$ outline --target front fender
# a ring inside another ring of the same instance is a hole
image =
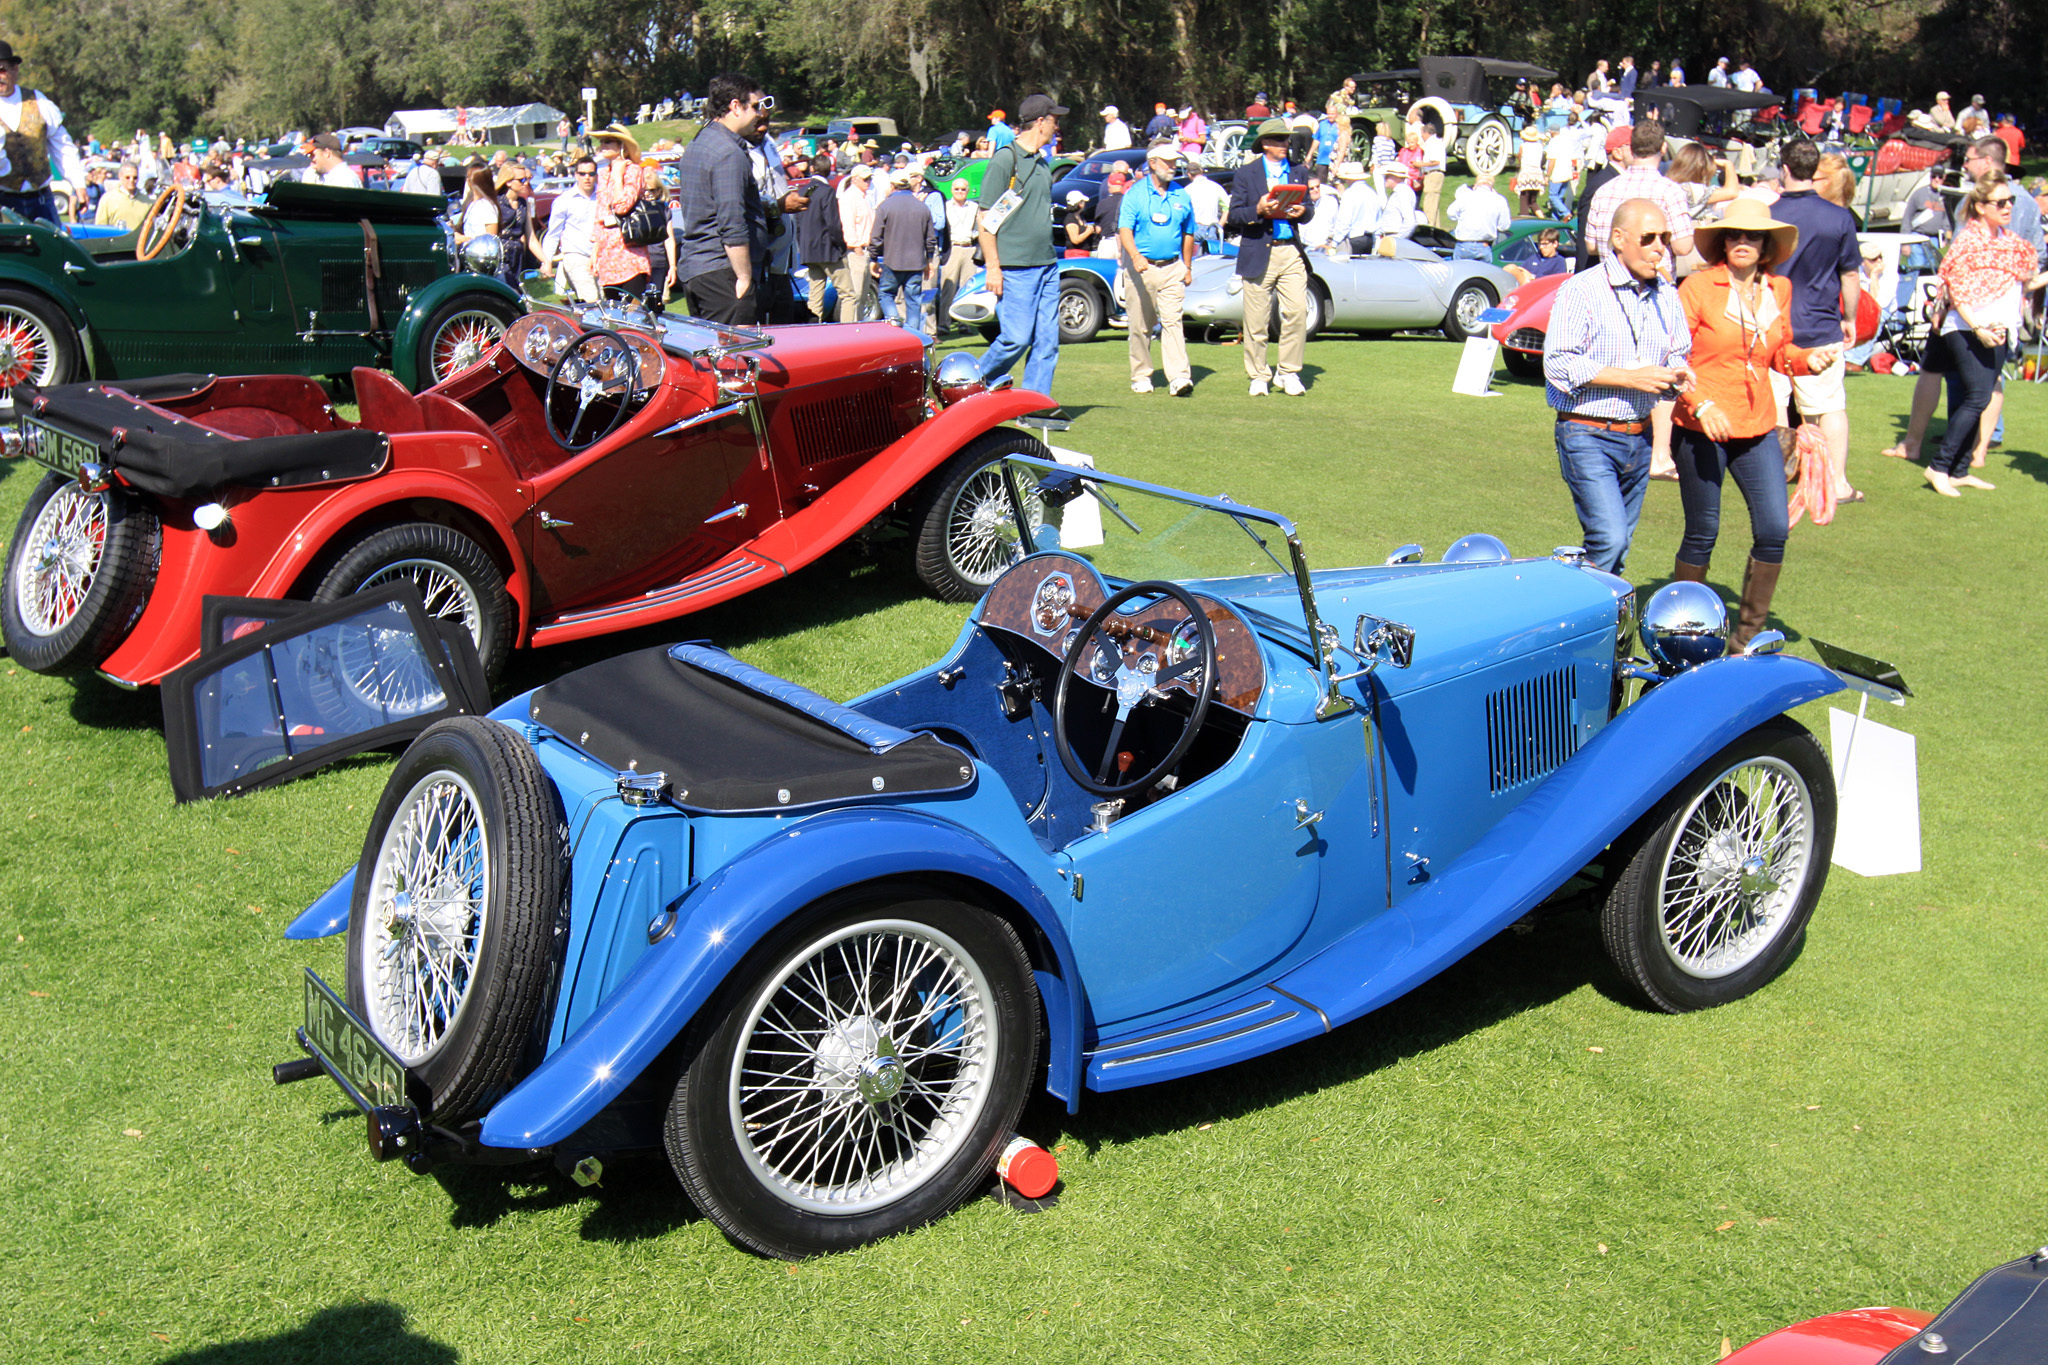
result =
[[[978,393],[953,404],[870,459],[811,504],[770,528],[746,548],[775,561],[791,573],[841,544],[916,487],[917,483],[982,434],[1017,417],[1056,406],[1048,396],[1017,388]]]
[[[1522,916],[1594,858],[1719,749],[1776,714],[1843,689],[1837,675],[1815,663],[1783,655],[1731,657],[1690,670],[1660,684],[1614,720],[1448,868],[1401,904],[1419,935],[1411,948],[1386,969],[1361,980],[1357,964],[1383,952],[1363,938],[1374,926],[1336,944],[1287,979],[1287,988],[1323,1007],[1333,1024],[1359,1017],[1434,975]]]
[[[486,294],[506,303],[516,312],[525,312],[525,302],[517,291],[493,277],[463,271],[450,274],[435,280],[412,295],[393,330],[391,349],[392,369],[395,377],[410,391],[417,392],[422,386],[418,363],[419,342],[424,329],[434,313],[453,297],[470,293]]]
[[[47,299],[57,307],[74,328],[82,332],[88,326],[88,319],[71,291],[60,284],[51,273],[60,268],[65,258],[62,250],[56,250],[57,257],[49,271],[28,268],[18,261],[0,255],[0,284],[24,288]]]
[[[558,1144],[594,1117],[670,1045],[762,937],[823,896],[852,885],[892,876],[939,873],[968,879],[1023,907],[1051,946],[1057,970],[1035,972],[1049,1030],[1047,1089],[1071,1103],[1077,1099],[1081,1061],[1083,992],[1070,945],[1050,902],[1025,873],[976,833],[927,814],[899,810],[839,809],[785,827],[694,886],[679,902],[675,928],[649,948],[613,993],[554,1053],[504,1097],[484,1119],[480,1140],[486,1146],[521,1148]]]

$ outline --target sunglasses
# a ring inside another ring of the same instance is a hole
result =
[[[597,172],[593,171],[579,171],[574,172],[575,178],[595,178]]]
[[[1724,243],[1744,242],[1761,243],[1767,240],[1767,234],[1761,231],[1740,229],[1726,229],[1723,234]]]
[[[2013,195],[1985,200],[1984,202],[1987,207],[2001,207],[2010,209],[2015,201]]]
[[[1660,245],[1667,249],[1671,246],[1672,234],[1668,231],[1661,232],[1645,232],[1640,234],[1639,245],[1645,249],[1655,244]]]
[[[771,112],[775,107],[775,98],[768,94],[763,94],[750,101],[749,107],[762,112]]]

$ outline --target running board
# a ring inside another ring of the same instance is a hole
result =
[[[1208,1070],[1263,1053],[1329,1031],[1324,1012],[1308,1001],[1270,985],[1232,1000],[1216,1014],[1106,1044],[1087,1054],[1088,1087],[1100,1091],[1120,1089]]]
[[[743,549],[671,586],[654,589],[634,598],[564,614],[534,630],[534,645],[557,643],[662,620],[714,605],[786,574],[781,564]]]

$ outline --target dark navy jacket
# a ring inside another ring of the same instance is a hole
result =
[[[1257,206],[1266,193],[1267,185],[1262,156],[1255,156],[1239,167],[1233,178],[1231,196],[1225,219],[1226,229],[1239,239],[1236,274],[1242,278],[1255,280],[1262,278],[1269,263],[1273,246],[1271,231],[1275,221],[1257,216]],[[1299,249],[1299,228],[1314,216],[1315,204],[1304,199],[1302,218],[1286,221],[1297,230],[1292,239],[1295,249]],[[1307,171],[1303,165],[1290,163],[1286,183],[1306,185]]]

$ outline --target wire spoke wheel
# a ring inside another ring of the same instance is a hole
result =
[[[66,482],[47,500],[28,532],[14,586],[17,611],[24,626],[36,636],[54,636],[75,620],[84,606],[101,567],[108,533],[108,501],[106,493],[88,493]]]
[[[361,951],[370,1025],[408,1067],[428,1060],[441,1048],[470,997],[492,905],[491,849],[477,794],[465,776],[444,768],[423,776],[400,802],[379,853],[367,901]]]
[[[28,310],[10,305],[0,305],[0,388],[10,388],[23,383],[44,387],[56,382],[59,359],[58,341],[49,324]]]
[[[400,581],[409,581],[419,588],[428,617],[457,622],[466,628],[481,652],[484,645],[482,625],[483,613],[474,587],[443,562],[427,559],[403,559],[395,562],[363,580],[357,592]]]
[[[507,327],[501,318],[480,309],[469,309],[454,314],[441,322],[430,340],[431,381],[436,384],[480,362],[488,351],[502,340]]]
[[[860,1213],[897,1201],[931,1178],[960,1149],[990,1095],[991,1055],[1000,1042],[999,1025],[989,1009],[990,987],[979,966],[954,939],[932,927],[907,921],[881,920],[848,926],[800,951],[755,997],[743,1028],[744,1046],[731,1065],[729,1103],[733,1136],[749,1166],[769,1191],[799,1209],[825,1213]]]
[[[1696,798],[1666,856],[1661,882],[1660,911],[1664,948],[1678,969],[1700,978],[1722,978],[1749,964],[1770,943],[1789,914],[1813,854],[1813,798],[1797,774],[1781,759],[1762,757],[1731,768]]]
[[[960,490],[947,514],[946,547],[949,565],[963,580],[985,588],[1010,564],[1017,541],[1012,514],[1000,464],[991,464],[975,472]],[[1042,520],[1042,501],[1034,491],[1026,497],[1026,512],[1035,525]]]
[[[1022,496],[1028,528],[1020,539],[1004,478],[1003,457],[1017,453],[1047,460],[1051,453],[1037,439],[1014,432],[996,431],[977,439],[928,477],[917,500],[911,523],[918,575],[943,601],[977,600],[1018,556],[1030,552],[1035,543],[1029,539],[1045,521],[1044,501],[1033,480]]]

